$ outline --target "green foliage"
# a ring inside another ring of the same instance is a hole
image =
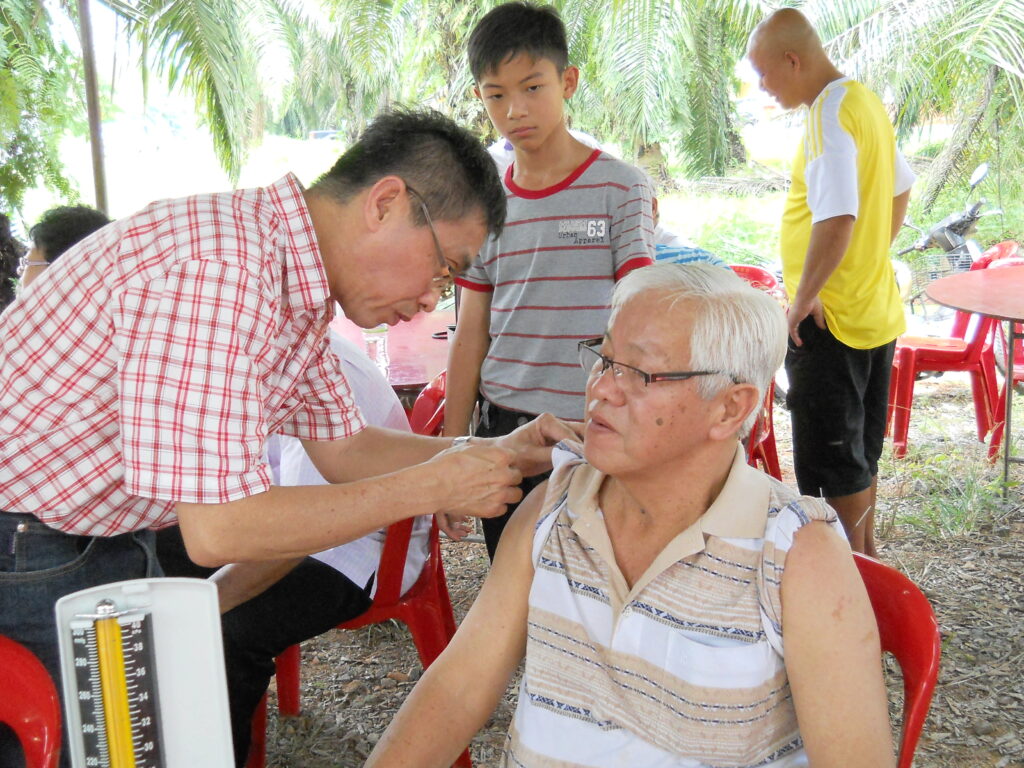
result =
[[[985,197],[988,203],[983,210],[990,211],[1001,210],[1002,214],[986,216],[979,220],[976,231],[971,237],[977,241],[983,249],[995,243],[1008,239],[1024,243],[1024,201],[1018,195],[1015,178],[1012,183],[1002,169],[994,168],[989,175],[976,189],[970,197],[971,203]],[[917,196],[917,184],[912,195],[907,218],[915,225],[926,230],[942,218],[956,211],[963,210],[968,201],[966,179],[948,184],[928,209],[921,197]],[[904,227],[899,233],[892,249],[893,254],[908,247],[921,235],[911,227]]]
[[[115,0],[110,6],[125,18],[127,34],[141,43],[149,56],[143,60],[144,76],[150,66],[164,76],[170,88],[180,85],[195,97],[197,112],[210,130],[217,155],[231,178],[237,179],[251,135],[263,132],[252,130],[260,115],[258,107],[263,86],[256,64],[255,53],[266,49],[267,39],[260,37],[252,24],[253,19],[268,18],[259,0]]]
[[[578,125],[622,146],[628,156],[635,157],[646,147],[659,143],[685,158],[683,169],[692,177],[709,174],[721,175],[743,158],[742,146],[735,128],[737,116],[731,97],[734,91],[733,70],[741,54],[751,22],[723,4],[705,0],[676,3],[651,0],[597,4],[577,0],[562,4],[563,18],[579,20],[570,26],[570,34],[579,35],[571,47],[582,73],[580,90],[570,107]]]
[[[784,192],[752,197],[682,192],[659,196],[659,206],[665,227],[683,236],[730,263],[742,263],[762,266],[771,264],[778,259],[778,236]]]
[[[888,512],[879,516],[891,516],[891,522],[912,527],[935,536],[952,536],[972,531],[987,522],[1005,517],[1010,509],[1002,496],[1002,468],[987,461],[984,444],[975,451],[964,451],[961,441],[954,441],[949,451],[937,451],[934,443],[915,446],[912,442],[904,459],[895,460],[887,453],[880,462],[879,475],[901,490],[898,500],[891,502]],[[932,436],[943,433],[943,426],[931,419],[920,428]],[[956,406],[970,409],[970,402],[957,402]],[[1012,487],[1010,493],[1018,493]]]
[[[0,8],[0,210],[10,212],[20,209],[26,191],[42,184],[71,200],[75,193],[64,177],[58,151],[60,135],[72,127],[83,111],[81,100],[75,96],[77,82],[74,55],[63,45],[35,30],[48,28],[49,18],[45,6],[36,0],[6,0]]]
[[[679,145],[686,160],[687,175],[692,178],[724,175],[729,168],[745,160],[741,142],[735,127],[736,111],[731,98],[733,91],[733,71],[738,57],[728,44],[728,31],[722,18],[708,12],[700,16],[691,29],[693,43],[689,52],[693,61],[685,88],[691,125]]]
[[[233,177],[268,122],[297,137],[317,128],[337,128],[351,140],[379,110],[397,102],[432,106],[492,136],[481,106],[472,95],[464,42],[475,21],[498,2],[467,3],[451,0],[103,0],[127,21],[128,32],[146,52],[143,76],[150,68],[194,95],[201,116],[210,127],[219,159]],[[568,108],[575,125],[621,147],[633,159],[654,146],[679,160],[687,176],[722,175],[744,161],[744,151],[736,129],[734,69],[754,25],[771,10],[760,0],[612,0],[555,0],[568,29],[571,60],[582,67],[581,86]],[[954,137],[943,145],[917,195],[930,206],[942,188],[986,157],[1005,169],[1024,167],[1024,0],[810,0],[802,5],[842,68],[890,97],[899,137],[930,121],[947,118],[955,123]],[[55,143],[81,105],[65,88],[77,58],[54,42],[42,0],[4,0],[2,21],[4,66],[0,86],[1,124],[28,109],[33,118],[18,122],[29,136],[7,134],[6,143],[17,148],[25,168],[7,171],[17,186],[34,174],[57,184]]]

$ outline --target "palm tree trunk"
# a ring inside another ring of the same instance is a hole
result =
[[[78,0],[79,23],[82,52],[85,86],[93,170],[96,208],[107,215],[108,209],[101,126],[101,111],[99,99],[89,6],[89,0]]]
[[[993,95],[999,71],[996,67],[990,66],[985,78],[984,87],[977,101],[969,108],[964,109],[955,127],[952,135],[929,168],[925,188],[921,196],[924,213],[930,213],[938,196],[952,177],[967,153],[970,142],[985,119],[987,110]]]

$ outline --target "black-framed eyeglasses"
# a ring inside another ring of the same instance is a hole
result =
[[[423,197],[406,182],[406,190],[417,200],[435,244],[437,258],[443,274],[433,278],[434,285],[444,293],[453,283],[453,278],[450,267],[447,261],[431,216]]]
[[[626,391],[641,391],[652,383],[668,381],[684,381],[692,378],[715,375],[726,375],[735,383],[739,383],[736,377],[721,371],[708,370],[700,371],[681,371],[649,373],[638,368],[611,359],[601,353],[598,349],[604,342],[604,337],[599,337],[578,342],[579,364],[591,376],[599,376],[611,369],[617,383]]]

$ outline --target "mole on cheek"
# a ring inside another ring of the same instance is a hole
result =
[[[657,426],[661,427],[664,423],[663,419],[659,417],[660,418],[656,418],[656,422],[655,422]]]

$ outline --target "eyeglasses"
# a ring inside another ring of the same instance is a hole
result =
[[[44,260],[30,260],[24,257],[18,260],[18,275],[22,274],[27,267],[47,267],[51,264]]]
[[[418,202],[434,241],[436,250],[436,255],[443,274],[433,278],[434,285],[444,294],[453,284],[453,277],[430,214],[425,202],[420,194],[407,183],[405,188]]]
[[[638,368],[610,359],[596,349],[605,341],[602,337],[582,341],[578,343],[579,362],[584,371],[593,377],[600,376],[610,369],[617,384],[627,394],[640,394],[652,383],[667,381],[682,381],[697,377],[716,375],[726,375],[735,383],[740,383],[735,377],[720,371],[685,371],[648,373]]]

